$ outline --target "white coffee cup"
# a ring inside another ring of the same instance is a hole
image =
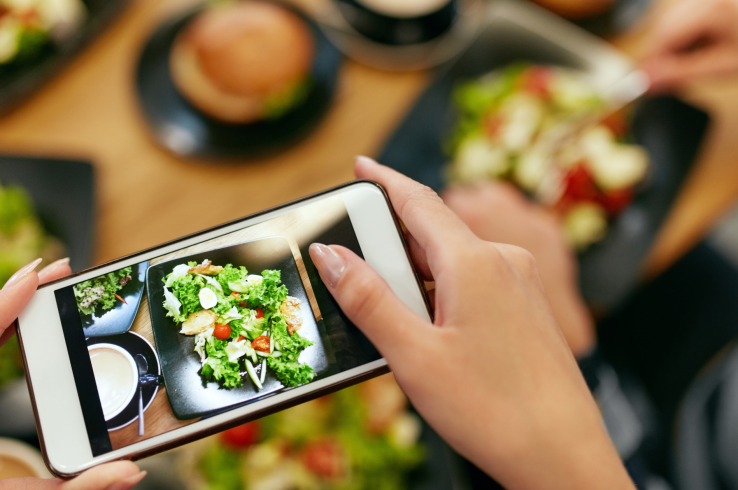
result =
[[[110,420],[119,414],[128,406],[136,392],[138,385],[138,370],[134,360],[130,353],[117,345],[106,343],[99,343],[87,347],[90,357],[100,400],[105,420]]]

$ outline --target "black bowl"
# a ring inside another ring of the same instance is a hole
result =
[[[303,101],[279,118],[246,124],[226,124],[209,117],[189,103],[178,91],[171,77],[169,66],[170,49],[179,31],[201,11],[201,6],[167,22],[156,30],[143,49],[137,69],[136,88],[140,105],[157,141],[163,146],[178,155],[188,157],[252,157],[276,152],[298,142],[317,126],[329,107],[336,89],[338,73],[342,57],[340,53],[327,39],[314,22],[298,11],[292,10],[308,24],[316,44],[315,56],[311,70],[309,94]]]

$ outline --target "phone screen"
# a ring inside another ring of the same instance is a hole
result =
[[[270,219],[107,274],[54,291],[93,457],[97,456],[350,369],[381,359],[379,353],[344,315],[320,279],[307,250],[312,242],[344,245],[362,257],[361,249],[341,195],[316,201]],[[143,411],[145,434],[139,437],[138,412]]]

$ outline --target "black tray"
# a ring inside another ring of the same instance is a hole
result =
[[[87,17],[77,32],[68,39],[61,45],[47,49],[37,60],[24,65],[0,70],[0,115],[7,113],[16,107],[65,66],[80,50],[98,34],[122,11],[128,0],[82,0],[87,10]]]
[[[257,392],[247,374],[242,387],[230,389],[221,388],[216,382],[204,382],[200,376],[201,363],[198,354],[194,352],[195,337],[178,334],[180,329],[167,314],[162,305],[164,299],[163,280],[176,265],[193,261],[200,263],[207,258],[217,265],[232,264],[236,266],[245,266],[252,274],[259,274],[266,269],[280,269],[282,283],[289,289],[289,295],[301,300],[303,323],[298,334],[316,343],[303,351],[299,360],[312,366],[317,375],[328,370],[328,356],[294,258],[288,242],[284,237],[270,237],[178,258],[151,266],[147,274],[147,291],[153,332],[171,407],[176,417],[180,419],[189,419],[207,415],[253,402],[286,389],[268,370],[263,389]]]
[[[94,221],[94,177],[92,165],[88,162],[46,158],[0,155],[0,184],[5,185],[15,184],[23,187],[27,191],[46,230],[61,240],[69,254],[71,267],[75,271],[90,267],[92,260]]]
[[[118,293],[126,302],[117,302],[115,306],[109,310],[96,309],[92,315],[84,315],[80,312],[85,338],[120,334],[126,332],[130,329],[137,314],[144,291],[146,271],[148,267],[148,260],[132,266],[132,279]]]
[[[144,47],[138,65],[136,79],[136,89],[140,105],[157,141],[167,149],[180,156],[217,158],[254,157],[276,152],[298,142],[317,126],[329,108],[335,92],[342,55],[328,40],[314,22],[298,11],[293,9],[309,26],[315,41],[315,58],[310,72],[311,81],[310,90],[306,99],[284,115],[274,120],[265,120],[247,124],[225,124],[209,117],[193,106],[178,93],[169,70],[169,55],[171,47],[178,33],[203,7],[199,7],[167,22],[157,29]]]
[[[606,238],[580,255],[580,277],[582,293],[590,303],[605,308],[613,306],[625,296],[638,280],[641,264],[688,173],[694,161],[708,126],[709,118],[705,113],[674,98],[662,97],[646,100],[637,106],[632,129],[633,140],[646,148],[651,158],[648,181],[629,208],[612,223]],[[379,156],[379,161],[438,191],[444,187],[443,170],[449,158],[443,148],[455,124],[456,116],[451,107],[450,95],[457,84],[520,60],[534,63],[558,65],[585,71],[594,69],[595,63],[584,53],[580,54],[564,47],[519,23],[498,19],[485,28],[474,43],[452,64],[444,68],[418,100],[408,115],[394,133]],[[570,25],[572,32],[579,29]]]

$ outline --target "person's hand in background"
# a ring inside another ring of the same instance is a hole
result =
[[[697,79],[738,73],[738,0],[682,0],[671,7],[658,18],[646,43],[648,47],[643,65],[651,80],[651,90],[657,92],[673,90],[686,83]]]
[[[519,191],[509,184],[498,182],[488,182],[477,186],[467,187],[451,187],[441,195],[447,206],[459,216],[471,230],[482,240],[519,246],[529,251],[535,258],[545,290],[557,321],[575,357],[582,357],[593,349],[595,342],[595,333],[593,320],[579,292],[577,264],[572,250],[565,241],[561,224],[553,214],[526,199]]]
[[[509,489],[630,489],[634,488],[603,426],[600,415],[548,304],[533,257],[521,248],[481,241],[432,191],[390,169],[360,158],[356,166],[356,176],[381,183],[388,192],[394,208],[408,230],[408,242],[415,264],[426,278],[435,281],[435,320],[432,324],[416,315],[397,298],[385,282],[369,265],[343,246],[312,244],[309,252],[325,284],[349,318],[366,334],[391,366],[397,380],[420,414],[450,445]]]
[[[25,478],[9,479],[0,481],[0,490],[126,490],[132,487],[146,475],[133,462],[116,462],[98,466],[71,480]],[[0,292],[0,345],[15,334],[14,321],[29,301],[40,284],[58,279],[72,273],[66,258],[49,265],[37,274],[34,269],[41,263],[39,259],[22,268],[7,281]]]

